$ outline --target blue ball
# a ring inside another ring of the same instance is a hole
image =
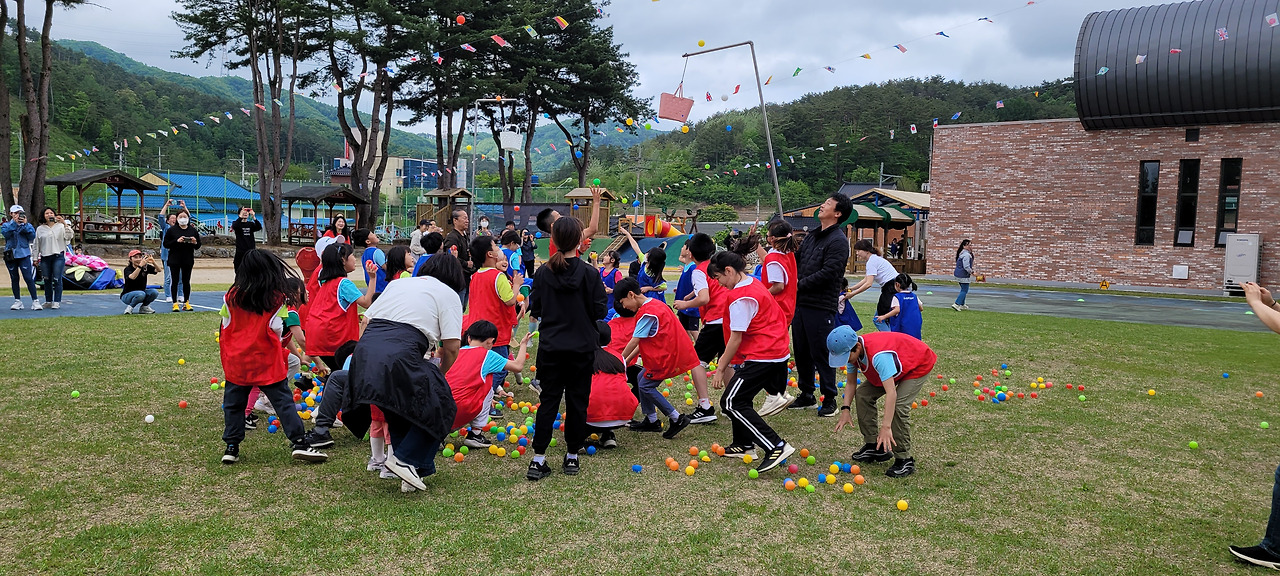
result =
[[[541,231],[537,231],[536,233],[535,231],[535,238],[539,238],[538,239],[542,238],[543,235]]]
[[[844,388],[845,386],[845,382],[838,382],[838,388]]]
[[[732,131],[732,127],[731,125],[727,125],[726,127],[726,131]]]
[[[1006,364],[1002,364],[1001,367],[1002,370],[1007,369],[1008,369],[1008,365]]]
[[[998,400],[1003,401],[1007,399],[1006,393],[1002,392],[997,395]]]
[[[1229,378],[1229,373],[1224,372],[1222,375],[1222,376],[1224,379]]]
[[[518,443],[519,446],[528,446],[528,438],[522,437],[523,438],[519,438]]]
[[[851,471],[851,464],[842,464],[841,467],[842,472],[846,473],[850,473]]]
[[[825,483],[826,481],[826,474],[820,474],[818,479],[820,484],[821,483]]]
[[[990,399],[993,404],[999,404],[1000,402],[1001,401],[997,398],[994,397]]]
[[[640,202],[637,200],[633,200],[632,205],[634,207],[638,207],[640,206]]]
[[[631,470],[636,473],[640,473],[642,470],[642,466],[637,464],[631,466]]]
[[[278,427],[275,424],[268,426],[267,431],[270,433],[275,433],[278,431]]]
[[[506,440],[507,436],[505,433],[498,433],[496,437],[496,440],[500,442]]]
[[[785,478],[782,483],[783,483],[784,487],[787,482],[791,482],[794,481],[790,478]]]
[[[575,151],[575,154],[576,158],[582,158],[583,154],[581,151]]]
[[[585,452],[589,455],[595,455],[597,451],[596,447],[594,446],[588,446]]]

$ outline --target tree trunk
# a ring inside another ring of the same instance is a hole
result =
[[[445,141],[442,133],[444,123],[443,114],[437,113],[435,120],[435,137],[437,149],[436,156],[438,172],[437,185],[437,189],[447,189],[445,174],[447,174],[446,153],[446,148],[441,143]],[[436,98],[436,109],[440,111],[443,107],[443,96],[437,91]],[[426,217],[423,215],[419,215],[419,219]],[[450,130],[452,119],[450,116]]]
[[[52,22],[53,0],[47,0],[41,35],[41,65],[40,82],[36,84],[32,71],[30,50],[26,35],[26,0],[17,0],[17,28],[15,32],[18,49],[20,74],[23,87],[26,110],[20,119],[23,147],[22,168],[17,201],[29,210],[38,210],[44,203],[43,185],[47,160],[48,138],[48,97],[51,73],[51,43],[49,36]]]
[[[4,186],[3,197],[0,203],[8,214],[8,207],[14,203],[13,185],[10,160],[12,143],[11,136],[10,101],[9,89],[6,75],[0,73],[0,185]],[[8,3],[3,1],[0,5],[0,71],[6,67],[3,57],[5,53],[4,41],[6,37],[5,30],[9,21]],[[61,212],[61,208],[57,207],[57,211]]]

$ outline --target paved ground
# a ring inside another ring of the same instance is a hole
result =
[[[23,299],[24,311],[9,311],[7,306],[12,304],[11,295],[7,294],[0,301],[0,320],[9,319],[56,317],[76,317],[122,315],[126,308],[120,299],[119,288],[107,291],[64,294],[60,309],[54,310],[47,308],[41,311],[34,311],[30,309],[31,302],[25,293]],[[221,308],[223,292],[196,292],[191,299],[192,308],[197,312],[217,311]],[[151,305],[159,314],[172,314],[172,304],[164,302],[163,296]]]
[[[976,284],[970,290],[967,302],[971,309],[1012,313],[1194,327],[1216,328],[1243,331],[1269,331],[1251,314],[1246,314],[1250,308],[1243,302],[1205,301],[1139,296],[1008,289]],[[957,284],[943,285],[921,285],[918,292],[926,308],[926,323],[928,313],[964,314],[950,309],[959,291]],[[874,302],[878,297],[878,289],[871,289],[854,299],[860,302]]]

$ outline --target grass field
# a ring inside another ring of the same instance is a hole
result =
[[[936,374],[958,378],[949,392],[941,392],[912,414],[918,473],[900,481],[883,477],[884,464],[862,467],[868,481],[850,494],[824,484],[813,494],[783,490],[784,469],[751,480],[743,463],[717,458],[690,477],[663,468],[665,457],[688,460],[687,448],[729,442],[729,422],[691,427],[673,441],[622,431],[620,449],[585,458],[582,475],[527,482],[523,474],[529,458],[501,459],[474,451],[461,463],[441,460],[426,492],[408,495],[364,469],[369,447],[339,428],[329,462],[310,466],[289,460],[283,435],[250,430],[237,465],[222,466],[220,393],[209,391],[209,377],[220,376],[214,313],[0,322],[1,420],[7,423],[0,446],[0,572],[7,574],[781,574],[1202,574],[1259,573],[1231,560],[1227,544],[1256,545],[1268,518],[1277,432],[1258,425],[1277,418],[1277,336],[977,312],[926,315],[926,339],[940,354]],[[844,460],[861,441],[856,433],[833,433],[834,420],[789,410],[770,421],[790,443],[813,451],[819,465],[800,464],[800,475],[814,482],[833,460]],[[1000,380],[1016,392],[1040,375],[1057,384],[1039,399],[978,404],[969,385],[975,376],[1007,362],[1014,376]],[[1064,384],[1085,385],[1083,403]],[[516,386],[517,399],[533,401],[532,392]],[[553,447],[549,460],[557,470],[561,453]]]

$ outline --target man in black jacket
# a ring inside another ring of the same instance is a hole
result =
[[[467,300],[467,295],[470,278],[476,269],[471,260],[469,249],[471,238],[469,232],[469,215],[466,210],[454,209],[451,213],[450,220],[452,229],[445,239],[443,246],[443,253],[452,255],[458,258],[462,266],[467,284],[462,291],[461,296],[465,308]]]
[[[835,416],[837,392],[834,369],[828,366],[826,340],[834,325],[841,282],[850,255],[848,241],[840,225],[853,211],[851,199],[841,194],[833,193],[817,210],[815,215],[821,226],[820,230],[809,233],[803,240],[797,253],[797,305],[792,327],[792,337],[800,394],[789,408],[796,409],[808,409],[818,404],[814,394],[814,375],[816,371],[824,400],[817,414],[823,417]]]

